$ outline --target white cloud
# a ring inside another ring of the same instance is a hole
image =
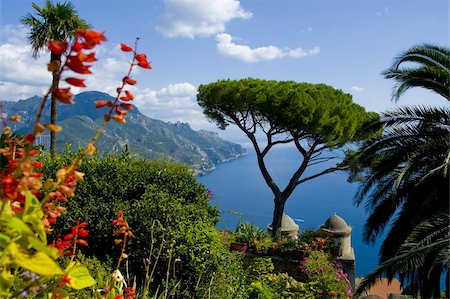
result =
[[[0,100],[15,100],[21,98],[26,98],[31,95],[41,95],[51,82],[52,78],[50,73],[45,69],[49,59],[48,53],[42,53],[38,59],[31,58],[31,48],[27,43],[25,30],[17,26],[7,25],[0,28],[0,34],[2,42],[0,46]]]
[[[30,56],[30,48],[26,41],[26,33],[18,27],[4,26],[0,28],[2,40],[0,47],[0,101],[9,101],[29,98],[34,95],[43,95],[47,90],[51,82],[51,75],[46,68],[49,58],[48,53],[43,53],[37,61]],[[196,101],[197,88],[190,83],[184,82],[169,85],[158,90],[140,89],[139,85],[128,88],[136,95],[135,104],[143,114],[156,119],[173,122],[187,122],[195,129],[212,129],[216,127],[207,121]],[[96,54],[98,61],[91,67],[92,75],[85,76],[87,88],[78,88],[72,87],[72,92],[76,94],[86,90],[96,90],[108,93],[114,96],[122,78],[128,70],[130,56],[120,51],[118,44],[114,47],[103,45],[96,48]],[[140,69],[136,67],[133,71],[133,78],[139,79]],[[73,76],[69,72],[62,77]],[[83,77],[77,73],[75,77]],[[62,82],[61,86],[66,85]]]
[[[226,23],[236,18],[243,19],[247,19],[251,17],[252,13],[243,9],[240,5],[240,2],[236,0],[165,0],[165,11],[159,24],[156,29],[165,35],[164,36],[171,38],[177,37],[194,38],[197,36],[205,37],[224,32]]]
[[[48,52],[43,51],[37,60],[31,57],[31,51],[26,38],[26,30],[18,26],[7,25],[0,27],[0,34],[2,41],[0,48],[0,100],[13,100],[24,99],[34,95],[43,95],[48,89],[51,83],[52,78],[51,74],[47,70],[47,64],[49,60],[49,56]],[[85,77],[88,89],[72,88],[72,92],[77,93],[86,90],[98,90],[113,94],[120,83],[122,78],[129,68],[129,56],[119,50],[119,45],[114,47],[102,46],[96,48],[96,55],[99,61],[92,66],[93,75],[83,76],[76,73],[76,77]],[[139,69],[135,69],[132,74],[136,75],[139,73]],[[66,73],[63,77],[73,76],[73,74]]]
[[[142,113],[152,118],[175,123],[179,121],[189,123],[193,129],[214,129],[215,125],[211,124],[204,116],[202,110],[198,105],[196,101],[196,87],[189,83],[185,82],[183,83],[170,84],[167,86],[158,90],[147,89],[134,91],[136,95],[135,104]]]
[[[356,86],[351,86],[349,89],[349,90],[357,92],[360,92],[364,90],[364,88]]]
[[[218,52],[222,55],[232,57],[249,63],[261,61],[266,61],[286,57],[299,58],[316,55],[320,53],[320,48],[316,47],[305,50],[301,48],[291,49],[287,48],[283,49],[272,45],[256,48],[252,48],[246,45],[239,45],[233,42],[232,41],[232,36],[225,33],[221,33],[216,36]]]

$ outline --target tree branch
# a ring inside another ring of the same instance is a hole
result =
[[[307,155],[307,151],[300,145],[299,138],[294,138],[294,142],[298,150],[299,150],[303,157],[305,157]]]
[[[344,166],[340,167],[339,166],[335,167],[329,168],[323,171],[305,178],[298,181],[297,181],[296,185],[299,185],[307,181],[318,177],[323,175],[337,171],[345,170],[348,169],[348,166]]]
[[[310,159],[310,163],[307,165],[310,166],[326,162],[327,161],[328,161],[339,158],[336,156],[332,156],[334,157],[328,157],[316,158],[312,158]]]

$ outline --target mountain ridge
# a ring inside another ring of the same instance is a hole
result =
[[[129,153],[151,159],[157,159],[166,158],[178,161],[189,165],[200,173],[204,173],[215,168],[217,164],[234,159],[246,153],[242,146],[221,139],[217,133],[204,130],[195,131],[186,123],[172,123],[150,118],[141,113],[138,108],[133,107],[126,118],[127,124],[118,124],[112,121],[108,124],[98,140],[97,144],[101,151],[101,155],[112,153],[120,153],[127,144]],[[94,100],[115,100],[111,96],[105,93],[94,91],[88,91],[75,95],[74,105],[58,105],[58,124],[63,127],[63,131],[58,133],[57,146],[58,151],[63,150],[66,144],[70,144],[75,148],[84,146],[95,133],[102,121],[106,109],[95,109]],[[6,101],[2,102],[3,112],[8,116],[19,114],[23,117],[21,122],[11,124],[13,132],[24,133],[31,130],[41,97],[35,96],[15,102]],[[49,105],[45,106],[42,122],[49,123]]]

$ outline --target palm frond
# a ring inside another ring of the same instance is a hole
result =
[[[424,262],[430,254],[436,257],[433,261],[433,267],[441,267],[444,269],[448,268],[450,247],[450,225],[448,213],[438,213],[428,220],[422,222],[411,232],[397,252],[395,256],[383,262],[368,275],[360,284],[356,292],[357,296],[361,294],[376,283],[379,278],[384,277],[392,278],[395,273],[414,273]]]
[[[69,2],[53,4],[51,1],[46,1],[46,3],[41,7],[34,3],[32,5],[37,14],[28,14],[21,18],[21,23],[30,30],[29,31],[27,36],[32,48],[32,56],[37,57],[42,49],[45,49],[49,40],[54,40],[61,41],[72,36],[77,28],[87,28],[91,26],[78,16],[75,6]]]
[[[397,69],[402,63],[407,62],[414,62],[433,67],[436,67],[446,69],[450,69],[450,49],[446,48],[435,45],[429,44],[420,45],[414,46],[404,52],[395,59],[392,68]]]
[[[450,62],[450,49],[428,44],[413,47],[399,55],[394,61],[393,66],[382,73],[387,79],[394,79],[396,83],[393,89],[393,93],[392,100],[397,102],[402,94],[409,89],[413,87],[422,87],[430,90],[444,97],[445,99],[450,100],[449,91]],[[415,63],[419,65],[414,68],[402,67],[404,64],[409,62]]]

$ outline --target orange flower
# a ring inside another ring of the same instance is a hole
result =
[[[38,135],[39,134],[40,134],[44,132],[45,130],[45,128],[43,124],[39,123],[37,123],[34,128],[34,129]]]
[[[21,120],[21,116],[19,115],[16,115],[9,117],[9,120],[12,122],[19,122]]]
[[[125,44],[121,43],[120,46],[121,46],[121,50],[125,52],[131,52],[133,49]]]
[[[52,93],[52,96],[56,99],[63,103],[68,104],[72,104],[74,103],[73,99],[74,95],[70,92],[70,88],[57,88],[59,89],[55,89]]]
[[[122,124],[126,123],[126,121],[124,117],[125,116],[119,115],[114,115],[113,114],[112,119],[115,121],[119,123],[123,123]]]
[[[51,123],[43,125],[50,131],[53,132],[59,132],[63,130],[62,127],[56,124],[49,124]]]
[[[5,126],[2,130],[2,134],[7,135],[9,135],[11,132],[11,128],[9,126]]]

